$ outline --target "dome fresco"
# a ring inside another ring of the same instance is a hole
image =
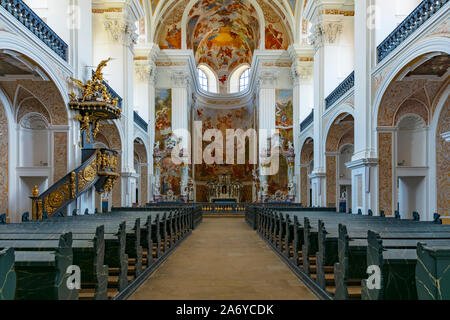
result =
[[[219,1],[203,0],[197,2],[190,11],[187,26],[187,45],[188,49],[193,49],[197,62],[208,64],[217,74],[222,85],[226,81],[229,74],[233,69],[241,64],[246,63],[251,64],[254,50],[257,49],[260,39],[260,26],[255,8],[247,1],[225,0]]]

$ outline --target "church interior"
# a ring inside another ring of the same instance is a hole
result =
[[[450,300],[450,2],[446,0],[0,0],[0,300]]]

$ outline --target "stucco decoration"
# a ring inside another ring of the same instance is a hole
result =
[[[18,80],[13,82],[2,81],[0,84],[8,95],[11,101],[13,101],[16,109],[15,111],[17,114],[17,109],[20,105],[22,101],[21,98],[25,99],[31,96],[38,100],[45,108],[50,115],[52,125],[68,125],[68,118],[67,107],[59,91],[53,82],[49,81]]]
[[[436,168],[437,212],[442,215],[450,215],[450,143],[446,142],[441,135],[446,132],[450,131],[450,98],[447,98],[446,102],[441,112],[439,119],[436,136]]]
[[[20,123],[23,117],[27,114],[33,112],[41,114],[47,121],[50,125],[51,121],[52,123],[50,115],[48,111],[40,102],[40,101],[35,98],[27,98],[26,100],[22,102],[18,108],[17,113],[17,118],[16,123]]]
[[[6,116],[6,111],[4,106],[0,102],[0,150],[4,150],[0,154],[0,214],[6,213],[8,209],[8,180],[9,182],[8,169],[9,162],[8,153],[8,148],[9,144],[8,139],[8,122]]]

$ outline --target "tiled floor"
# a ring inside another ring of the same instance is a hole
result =
[[[186,299],[199,300],[311,300],[316,298],[252,229],[248,227],[243,218],[205,218],[199,228],[194,231],[153,275],[131,296],[130,300],[162,300],[169,299],[182,300]]]

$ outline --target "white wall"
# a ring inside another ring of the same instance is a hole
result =
[[[69,0],[25,0],[25,3],[43,19],[58,35],[61,38],[68,44],[70,40],[70,31],[68,27],[70,11],[69,13]]]
[[[22,128],[20,131],[20,142],[19,167],[35,167],[50,166],[49,147],[49,132],[46,130],[31,130]],[[47,165],[43,164],[47,163]]]
[[[405,160],[405,164],[401,166],[415,167],[421,167],[426,166],[426,149],[427,141],[426,136],[426,132],[423,128],[422,130],[399,130],[398,135],[398,146],[397,153],[398,164]]]
[[[403,219],[412,219],[412,212],[417,211],[421,216],[421,220],[425,218],[424,214],[425,212],[425,177],[399,177],[399,202],[400,214]]]
[[[376,45],[378,45],[401,23],[423,0],[374,0],[376,8],[375,23],[376,28],[375,33]]]
[[[335,90],[338,85],[354,70],[354,22],[353,17],[344,17],[342,25],[342,31],[335,43],[327,45],[324,58],[325,62],[324,63],[326,76],[324,80],[324,94],[326,98],[331,92]]]

